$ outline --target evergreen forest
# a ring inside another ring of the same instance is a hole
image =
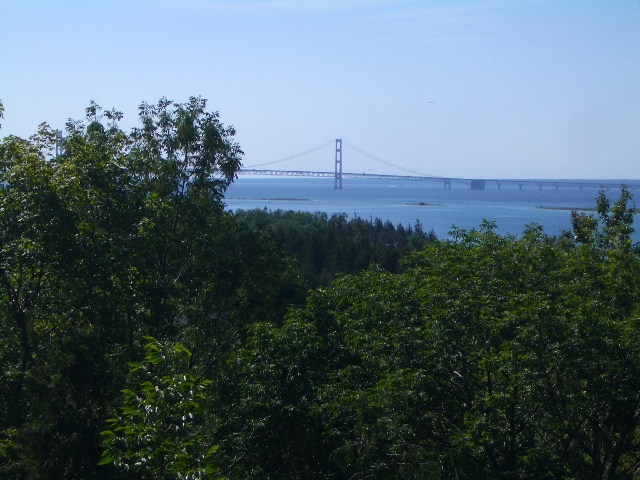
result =
[[[140,105],[138,126],[126,132],[119,126],[123,113],[90,103],[83,120],[69,120],[63,137],[45,123],[28,140],[10,135],[0,140],[0,479],[258,479],[481,479],[640,479],[640,249],[631,242],[634,207],[631,193],[623,185],[615,202],[599,192],[593,215],[573,212],[565,234],[551,237],[533,223],[519,236],[500,236],[490,220],[471,230],[454,229],[449,239],[438,239],[417,222],[412,227],[346,216],[261,210],[230,212],[224,206],[225,189],[237,178],[243,153],[233,130],[199,96],[180,104],[166,99]]]

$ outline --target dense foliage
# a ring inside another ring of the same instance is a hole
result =
[[[422,248],[426,243],[437,240],[433,230],[425,234],[419,221],[415,222],[413,229],[410,224],[406,229],[400,224],[396,227],[389,221],[383,222],[379,219],[368,221],[357,217],[347,220],[346,214],[334,214],[330,216],[321,212],[317,213],[285,211],[278,210],[273,212],[256,209],[236,212],[236,217],[247,224],[255,231],[264,232],[284,251],[299,260],[301,272],[305,277],[306,282],[313,287],[326,286],[339,274],[354,274],[366,270],[372,263],[396,274],[400,268],[399,261],[407,252]]]
[[[107,421],[109,429],[102,432],[104,450],[99,465],[113,464],[123,471],[134,473],[138,476],[152,478],[206,478],[215,472],[215,462],[211,455],[218,447],[212,443],[213,432],[198,428],[202,414],[201,403],[205,398],[205,390],[212,381],[199,379],[189,367],[188,362],[192,355],[183,345],[177,343],[171,348],[167,348],[151,337],[145,337],[149,341],[145,346],[146,355],[143,362],[131,362],[130,375],[138,379],[137,390],[123,389],[122,405],[117,416]]]
[[[102,112],[94,103],[87,110],[87,123],[69,121],[61,155],[52,156],[57,136],[45,125],[29,140],[9,136],[0,143],[0,343],[0,471],[5,478],[114,478],[109,466],[97,467],[102,451],[100,433],[117,410],[121,390],[137,381],[129,373],[128,363],[142,360],[146,335],[165,343],[181,342],[191,353],[188,367],[198,379],[211,377],[230,351],[241,344],[246,325],[263,320],[276,321],[282,317],[290,300],[303,296],[291,263],[269,242],[249,230],[223,211],[221,197],[239,168],[241,151],[233,139],[233,129],[222,126],[216,113],[207,113],[204,100],[193,98],[181,105],[163,99],[156,105],[140,105],[141,126],[127,133],[118,128],[119,111]]]
[[[596,200],[597,216],[573,213],[570,232],[550,239],[534,224],[518,237],[497,235],[490,221],[471,231],[454,230],[450,240],[438,241],[416,224],[412,230],[338,215],[253,211],[232,215],[224,210],[224,191],[237,174],[242,154],[229,129],[196,97],[181,105],[164,99],[140,107],[141,126],[126,133],[117,126],[122,114],[89,105],[86,122],[69,121],[63,142],[45,125],[29,140],[6,136],[0,147],[0,479],[148,478],[317,479],[402,478],[447,479],[640,479],[640,260],[631,240],[633,213],[631,194],[624,188],[613,206],[602,191]]]
[[[244,425],[235,425],[247,441],[226,448],[243,448],[247,467],[236,478],[635,478],[638,465],[638,422],[640,410],[640,353],[638,311],[639,261],[628,240],[628,215],[593,232],[599,240],[581,245],[569,238],[549,239],[534,225],[519,238],[497,236],[488,222],[478,231],[456,231],[452,242],[432,242],[406,260],[407,271],[397,276],[374,268],[361,275],[340,278],[327,289],[313,292],[306,307],[291,311],[282,327],[264,323],[252,326],[252,335],[236,360]],[[629,212],[626,189],[614,210]]]

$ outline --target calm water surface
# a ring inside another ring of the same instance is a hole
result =
[[[580,189],[567,187],[561,188],[545,187],[541,190],[536,186],[519,188],[502,186],[500,191],[493,185],[484,190],[470,190],[469,186],[453,184],[451,190],[445,190],[442,185],[412,181],[400,181],[357,179],[343,179],[343,190],[333,189],[333,178],[241,177],[227,190],[225,202],[230,210],[262,208],[313,212],[344,213],[350,218],[357,216],[366,219],[379,219],[406,226],[413,226],[418,219],[426,231],[433,230],[439,238],[446,238],[454,225],[466,229],[477,228],[483,219],[495,221],[501,234],[520,235],[527,224],[534,223],[541,225],[547,234],[554,235],[570,228],[570,209],[583,210],[593,208],[598,191],[593,188]],[[611,190],[607,194],[614,202],[619,196],[619,191]],[[634,241],[640,241],[640,234],[635,234]]]

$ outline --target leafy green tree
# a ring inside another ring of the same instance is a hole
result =
[[[592,215],[582,214],[572,211],[571,216],[573,235],[576,241],[583,244],[588,243],[596,243],[604,249],[610,248],[631,247],[630,237],[634,230],[632,226],[635,206],[632,202],[633,196],[623,184],[619,198],[611,208],[611,201],[607,198],[605,189],[601,189],[596,199],[596,209],[599,218],[597,219]]]
[[[295,283],[295,275],[290,264],[261,238],[239,224],[232,215],[224,212],[222,200],[225,189],[235,177],[240,166],[241,150],[233,140],[234,129],[221,124],[217,113],[206,113],[206,101],[192,97],[187,103],[181,104],[162,99],[155,105],[142,104],[140,108],[141,127],[132,131],[130,157],[141,173],[141,181],[146,190],[144,227],[146,243],[136,250],[149,252],[141,260],[138,270],[145,280],[138,298],[136,328],[143,333],[161,338],[169,337],[178,338],[193,351],[193,362],[205,365],[212,371],[215,362],[222,362],[225,354],[243,335],[244,328],[258,319],[283,314],[288,302],[277,293]]]
[[[241,152],[232,139],[233,129],[222,126],[216,113],[206,113],[204,100],[193,98],[183,105],[162,99],[157,106],[141,105],[141,127],[128,134],[117,127],[122,114],[116,110],[104,111],[92,101],[84,121],[68,121],[61,155],[55,156],[56,134],[45,125],[28,141],[10,136],[0,142],[0,370],[0,476],[8,478],[112,478],[113,471],[96,466],[102,452],[100,435],[127,378],[127,364],[143,357],[143,335],[153,335],[161,341],[186,345],[192,353],[188,368],[223,385],[227,354],[243,341],[248,323],[281,318],[293,295],[298,301],[302,294],[295,268],[266,237],[254,234],[223,209],[222,196],[239,167]],[[214,424],[217,415],[215,400],[207,398],[205,421]]]
[[[179,343],[167,348],[153,338],[146,337],[144,361],[130,363],[130,375],[135,381],[135,390],[123,389],[119,415],[107,421],[109,429],[102,432],[104,449],[100,465],[114,465],[121,475],[128,478],[175,479],[213,478],[216,473],[212,456],[218,446],[212,444],[212,432],[203,429],[201,403],[205,396],[206,388],[212,382],[198,378],[189,368],[190,351]]]
[[[4,349],[3,364],[5,378],[2,403],[6,409],[0,428],[12,432],[13,445],[3,466],[14,477],[72,477],[71,471],[86,477],[95,469],[97,425],[103,418],[100,412],[112,397],[112,382],[117,380],[119,356],[113,349],[114,343],[126,338],[125,299],[131,297],[126,279],[131,274],[125,259],[135,242],[135,227],[122,215],[135,213],[140,203],[128,188],[125,168],[112,166],[125,139],[116,128],[100,133],[97,128],[68,137],[66,157],[52,157],[56,134],[44,124],[29,141],[10,136],[1,143],[0,150],[3,189],[0,193],[2,242],[0,253],[0,274],[2,285],[2,318],[0,330]]]

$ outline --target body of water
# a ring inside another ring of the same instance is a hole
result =
[[[425,231],[433,230],[439,238],[446,238],[454,225],[466,229],[477,228],[483,219],[496,222],[498,233],[520,235],[527,224],[536,223],[542,226],[547,234],[554,235],[571,228],[570,209],[581,211],[594,208],[598,189],[586,188],[581,191],[574,187],[563,187],[557,190],[552,187],[523,186],[521,191],[517,186],[497,188],[488,186],[486,190],[471,190],[468,185],[452,184],[451,190],[445,190],[442,184],[403,180],[343,179],[343,190],[335,190],[333,178],[241,177],[226,191],[225,202],[230,210],[264,208],[271,210],[286,210],[333,213],[346,213],[350,219],[357,215],[364,219],[378,219],[405,226],[414,225],[418,219]],[[607,193],[612,202],[619,198],[619,190],[610,189]],[[636,233],[633,240],[640,241],[640,234]]]

